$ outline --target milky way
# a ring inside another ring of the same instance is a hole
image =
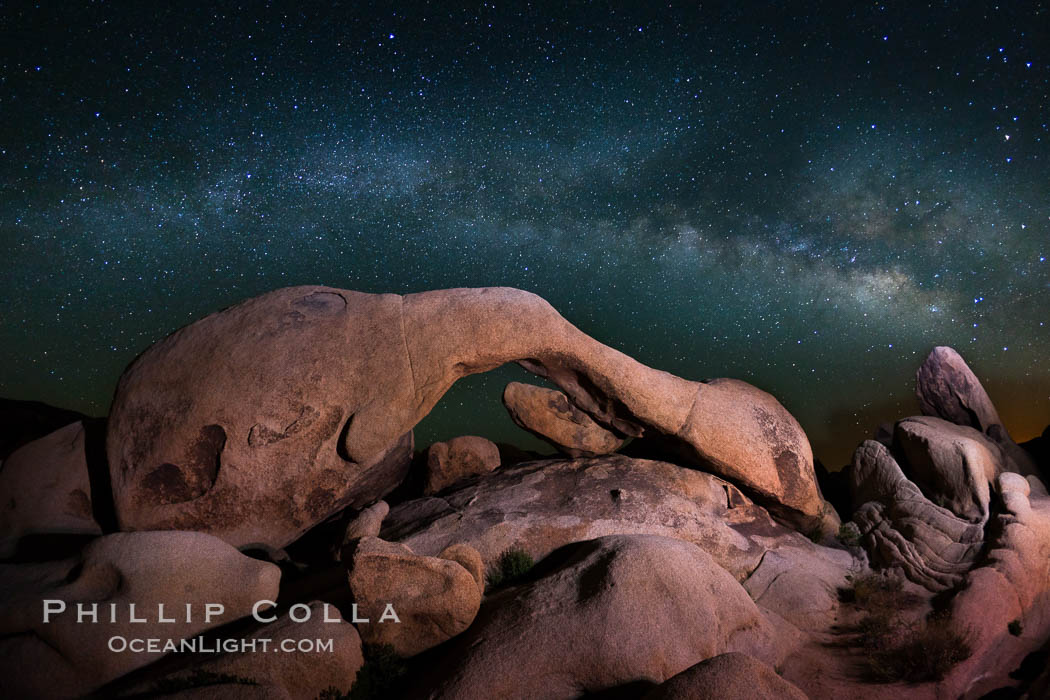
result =
[[[1037,434],[1050,420],[1050,127],[1049,12],[1037,4],[808,3],[776,8],[746,2],[627,12],[582,4],[571,9],[514,2],[450,10],[451,3],[214,9],[182,3],[160,10],[149,3],[96,3],[77,10],[5,7],[0,86],[0,227],[6,267],[0,286],[1,393],[105,414],[119,372],[143,348],[194,318],[277,286],[318,283],[373,292],[409,292],[453,286],[511,285],[540,293],[586,332],[648,364],[691,378],[738,376],[771,391],[800,418],[822,460],[836,467],[878,423],[913,413],[913,372],[933,345],[952,344],[972,364],[1019,440]],[[510,369],[458,385],[416,434],[419,443],[467,432],[516,440],[497,398]]]

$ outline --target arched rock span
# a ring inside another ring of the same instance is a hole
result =
[[[119,382],[110,417],[107,446],[120,525],[126,529],[189,529],[210,532],[237,546],[284,546],[314,524],[346,506],[360,507],[382,496],[403,478],[411,450],[411,431],[457,379],[514,361],[553,382],[598,423],[626,436],[656,435],[677,445],[689,463],[732,480],[781,519],[804,530],[835,528],[838,518],[821,497],[814,474],[810,444],[798,423],[772,396],[744,382],[728,379],[697,383],[646,366],[582,333],[539,296],[512,288],[448,289],[401,296],[306,286],[274,290],[198,320],[150,347],[127,368]]]

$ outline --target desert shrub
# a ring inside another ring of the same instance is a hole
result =
[[[899,615],[896,611],[886,608],[880,608],[868,612],[856,625],[857,640],[862,648],[869,652],[881,650],[890,646],[901,625]]]
[[[924,621],[905,625],[893,625],[887,634],[879,638],[866,640],[869,644],[865,649],[867,666],[872,679],[881,682],[900,682],[917,683],[941,680],[956,665],[970,656],[972,652],[972,639],[968,633],[961,633],[952,626],[950,619],[945,616],[933,616]]]
[[[840,526],[837,536],[840,542],[849,547],[860,545],[861,534],[857,525],[853,521],[848,521]]]
[[[902,590],[902,585],[899,580],[872,572],[861,574],[850,574],[846,576],[848,586],[839,590],[839,595],[841,602],[854,603],[860,608],[871,609],[895,607],[907,601],[899,600],[906,597]]]
[[[487,583],[490,588],[509,585],[521,579],[534,565],[534,561],[527,551],[519,547],[514,547],[506,550],[500,554],[496,562],[489,570],[486,576]]]
[[[349,700],[376,700],[401,696],[400,692],[407,678],[408,666],[389,643],[381,645],[364,645],[363,650],[365,664],[359,671],[349,694],[345,697]],[[325,692],[335,691],[334,687]],[[336,695],[331,698],[341,697]]]
[[[853,634],[853,644],[861,649],[862,668],[870,681],[917,683],[940,680],[957,664],[970,656],[972,640],[968,634],[953,628],[945,615],[934,615],[918,620],[907,620],[906,611],[922,602],[922,598],[905,590],[901,580],[870,572],[847,575],[848,586],[839,591],[841,601],[855,605],[864,614],[850,630]]]
[[[1018,637],[1022,634],[1023,630],[1023,626],[1019,618],[1011,621],[1008,625],[1008,629],[1009,633],[1013,636]]]

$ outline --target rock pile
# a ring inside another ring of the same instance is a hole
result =
[[[949,348],[937,347],[918,370],[916,392],[923,410],[931,415],[901,419],[894,425],[890,445],[870,440],[858,447],[848,473],[856,510],[853,516],[875,564],[900,568],[913,581],[935,592],[958,586],[983,552],[992,496],[1002,474],[1034,475],[1037,471],[1034,460],[1009,438],[987,393],[959,355]]]
[[[570,545],[556,554],[544,575],[494,596],[474,625],[454,641],[433,665],[438,677],[425,677],[417,694],[431,697],[566,698],[604,691],[637,682],[660,683],[692,665],[695,661],[730,651],[741,651],[776,664],[780,651],[774,630],[740,585],[704,551],[691,543],[654,535],[613,535]]]
[[[808,440],[797,422],[771,395],[736,379],[692,382],[642,365],[580,332],[539,297],[514,289],[456,289],[409,295],[372,295],[324,287],[295,287],[268,293],[190,324],[144,352],[122,375],[107,424],[106,455],[78,415],[48,434],[3,438],[14,449],[0,470],[0,697],[306,698],[356,696],[471,698],[683,697],[900,697],[900,686],[872,684],[873,652],[881,679],[908,679],[908,696],[976,698],[1015,682],[1010,673],[1050,638],[1050,501],[1038,465],[1044,442],[1014,443],[986,392],[957,352],[937,347],[919,369],[917,391],[924,414],[881,426],[833,481],[846,526],[821,495]],[[560,389],[511,383],[503,402],[516,424],[556,446],[561,457],[516,458],[482,437],[466,435],[414,452],[413,428],[457,379],[514,360]],[[290,644],[283,654],[207,653],[201,645],[222,639],[243,644]],[[936,657],[939,648],[951,662],[916,675],[915,657]],[[158,647],[126,654],[113,646],[156,638]],[[656,446],[662,461],[638,456]],[[182,644],[196,645],[192,654],[171,653]]]

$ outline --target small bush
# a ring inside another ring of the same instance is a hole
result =
[[[857,546],[860,544],[861,534],[857,525],[851,521],[841,524],[837,537],[841,543],[849,547]]]
[[[839,590],[840,601],[848,603],[854,603],[859,607],[870,609],[885,608],[894,608],[907,601],[899,600],[904,597],[901,581],[871,572],[858,575],[850,574],[846,576],[849,585],[845,588]]]
[[[934,616],[921,623],[906,625],[893,625],[887,634],[869,641],[865,649],[867,664],[872,680],[880,682],[898,682],[917,683],[942,680],[952,668],[970,656],[972,652],[970,635],[958,632],[952,627],[948,618]]]
[[[1023,630],[1023,625],[1019,619],[1015,619],[1008,624],[1008,629],[1009,633],[1013,636],[1018,637],[1022,634]]]
[[[350,700],[379,700],[384,698],[399,697],[401,688],[407,679],[408,666],[389,643],[380,645],[366,645],[363,649],[365,664],[359,671],[350,692],[346,697]]]
[[[970,656],[972,641],[968,633],[961,633],[952,627],[948,618],[942,615],[931,615],[924,620],[908,621],[904,612],[922,602],[922,598],[905,590],[901,580],[870,572],[846,576],[850,586],[839,590],[841,601],[855,605],[864,614],[850,630],[854,634],[853,643],[860,648],[863,668],[870,681],[887,683],[896,682],[917,683],[940,680],[957,664]]]
[[[488,587],[493,588],[509,585],[521,579],[534,565],[534,561],[527,551],[522,548],[517,547],[506,550],[500,554],[494,566],[490,568],[486,576]]]

